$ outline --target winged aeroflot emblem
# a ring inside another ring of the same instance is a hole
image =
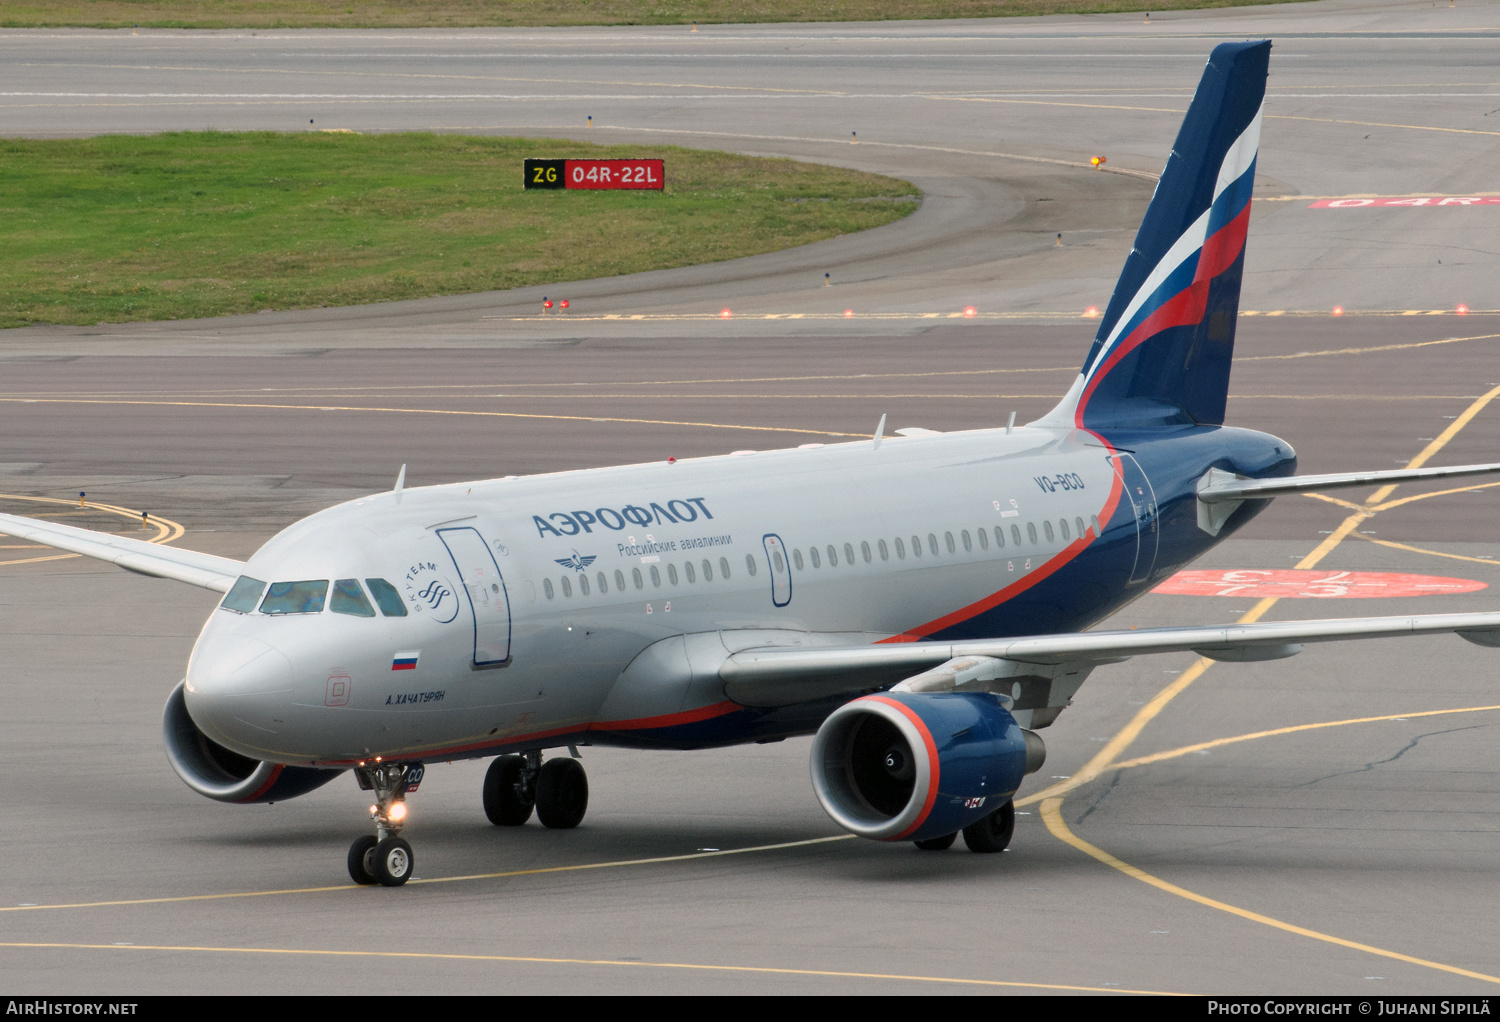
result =
[[[555,559],[557,564],[575,569],[579,573],[583,572],[597,559],[597,555],[580,555],[575,548],[570,558]]]

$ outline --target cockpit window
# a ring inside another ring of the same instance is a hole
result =
[[[407,610],[399,594],[394,586],[383,578],[367,578],[365,582],[383,614],[392,617],[402,617],[407,616]]]
[[[323,609],[329,584],[327,580],[309,580],[305,581],[275,582],[270,584],[267,594],[260,607],[262,613],[272,615],[320,613]]]
[[[359,584],[358,579],[337,579],[333,584],[330,608],[333,613],[364,617],[374,617],[375,613]]]
[[[263,581],[246,576],[240,576],[222,601],[221,607],[242,614],[253,612],[266,584]]]

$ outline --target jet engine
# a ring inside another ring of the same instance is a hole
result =
[[[185,683],[179,683],[169,697],[164,711],[163,728],[167,756],[175,772],[193,791],[218,801],[244,804],[280,801],[304,794],[329,782],[344,771],[279,765],[251,759],[238,754],[209,739],[197,726],[188,713],[184,698]]]
[[[954,833],[986,817],[1004,805],[1017,790],[1023,777],[1041,766],[1046,753],[1040,737],[1019,727],[1000,696],[988,693],[912,693],[890,692],[860,697],[834,710],[817,732],[810,752],[813,789],[826,812],[842,827],[859,836],[877,840],[924,840]]]

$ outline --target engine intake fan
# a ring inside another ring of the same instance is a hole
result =
[[[280,801],[304,794],[329,782],[344,771],[287,766],[254,760],[240,755],[209,739],[197,726],[188,713],[184,697],[185,682],[180,682],[170,695],[164,711],[163,730],[167,756],[175,772],[192,789],[202,795],[221,802],[252,803]]]
[[[998,810],[1015,793],[1024,775],[1040,767],[1045,754],[1040,737],[1019,727],[1000,697],[986,693],[915,694],[893,692],[862,697],[845,704],[827,718],[815,736],[811,752],[811,773],[814,790],[825,811],[842,827],[859,836],[877,840],[920,840],[954,833]]]

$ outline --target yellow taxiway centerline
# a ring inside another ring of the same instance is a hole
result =
[[[630,961],[611,959],[558,958],[454,953],[217,946],[67,943],[61,942],[0,942],[0,948],[178,952],[423,960],[602,966],[643,969],[660,969],[895,981],[999,988],[1171,996],[1194,996],[1189,994],[1137,989],[903,974],[688,963]]]

